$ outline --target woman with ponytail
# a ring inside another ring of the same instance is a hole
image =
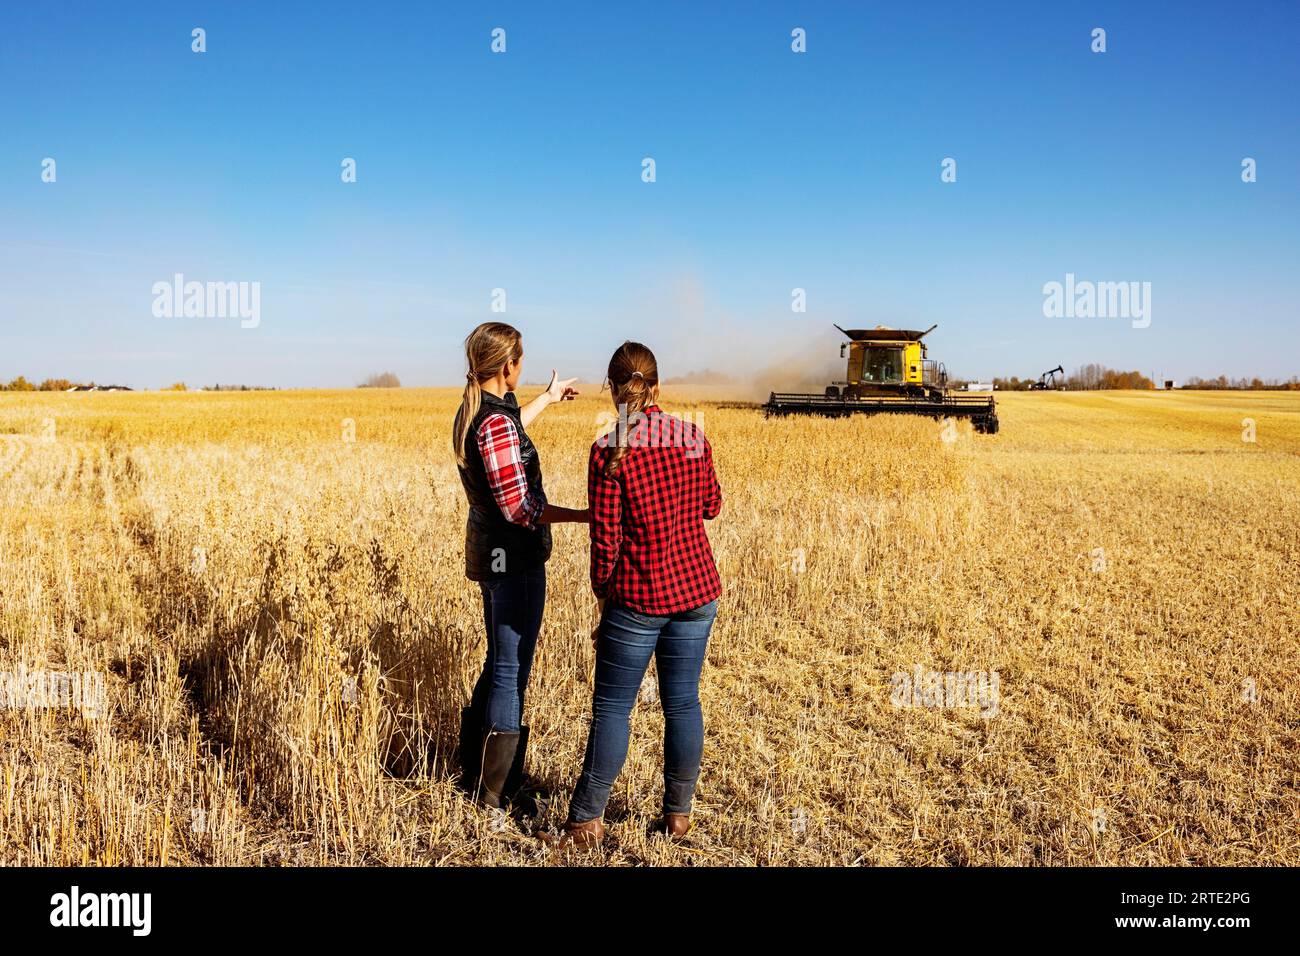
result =
[[[703,522],[719,515],[722,499],[709,444],[697,424],[664,414],[658,406],[659,378],[655,355],[644,345],[626,341],[611,357],[607,378],[619,424],[592,446],[588,476],[592,585],[600,605],[600,622],[593,636],[596,646],[593,714],[582,772],[574,792],[560,845],[594,846],[604,837],[603,813],[628,751],[630,714],[652,655],[656,661],[660,700],[665,718],[663,817],[657,828],[672,837],[686,834],[703,748],[703,723],[698,684],[722,586]]]
[[[486,660],[462,719],[459,748],[463,785],[478,802],[500,809],[516,799],[522,788],[528,728],[522,725],[523,703],[545,601],[545,564],[551,552],[550,523],[587,520],[587,511],[556,507],[546,501],[538,452],[525,429],[548,405],[574,397],[573,379],[560,381],[553,369],[549,388],[521,409],[514,395],[524,359],[520,332],[505,323],[493,322],[479,325],[464,341],[468,365],[463,400],[454,420],[452,447],[469,504],[465,553],[467,578],[480,584],[487,640]]]

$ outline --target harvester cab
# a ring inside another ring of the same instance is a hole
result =
[[[991,434],[999,431],[994,397],[953,394],[948,387],[947,374],[943,364],[928,359],[924,337],[935,329],[936,324],[923,331],[891,329],[881,326],[871,329],[845,329],[836,327],[849,340],[841,344],[840,354],[846,361],[845,379],[827,384],[823,395],[772,392],[763,408],[768,415],[813,414],[828,416],[883,413],[927,415],[934,418],[969,417],[977,431]]]
[[[938,327],[934,325],[924,331],[897,330],[880,327],[870,330],[847,330],[835,325],[850,341],[841,344],[841,357],[847,358],[846,379],[826,386],[827,397],[863,397],[871,395],[903,395],[917,398],[941,397],[947,388],[947,376],[942,364],[929,361],[923,337]]]

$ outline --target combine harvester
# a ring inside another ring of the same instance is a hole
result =
[[[949,417],[970,418],[976,432],[996,434],[999,428],[994,397],[972,394],[956,394],[947,386],[947,375],[943,365],[926,358],[926,347],[922,340],[937,324],[922,332],[881,327],[869,330],[846,330],[836,326],[850,341],[841,345],[841,358],[848,356],[846,380],[829,384],[822,395],[773,392],[763,407],[767,415],[812,414],[827,416],[886,413],[923,415],[938,419]]]

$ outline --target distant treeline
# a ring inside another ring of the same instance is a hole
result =
[[[0,391],[26,392],[85,391],[133,391],[129,386],[92,383],[78,383],[65,379],[47,379],[38,384],[32,383],[23,376],[19,376],[6,383],[0,382]],[[216,384],[202,387],[201,391],[251,391],[276,390],[272,387],[223,384]],[[167,387],[164,391],[189,391],[188,387],[181,381]]]
[[[1098,364],[1090,364],[1077,368],[1073,373],[1057,378],[1057,386],[1068,390],[1155,389],[1157,384],[1139,371],[1117,371]],[[1300,390],[1300,380],[1295,375],[1285,381],[1273,379],[1265,380],[1258,377],[1232,379],[1221,375],[1214,379],[1191,378],[1175,385],[1178,389],[1261,390]],[[994,389],[1008,391],[1029,390],[1040,380],[1035,378],[1021,379],[1015,376],[1008,378],[993,378]]]
[[[0,391],[67,391],[77,386],[77,384],[65,379],[46,379],[38,385],[32,383],[22,376],[18,376],[6,384],[0,382]]]
[[[1203,379],[1195,376],[1177,386],[1181,388],[1200,390],[1270,390],[1293,391],[1300,390],[1300,380],[1295,375],[1286,381],[1274,380],[1262,380],[1257,377],[1248,380],[1244,378],[1231,379],[1221,375],[1214,379]]]
[[[1157,386],[1151,379],[1137,371],[1118,371],[1095,364],[1079,367],[1075,372],[1056,379],[1057,386],[1070,390],[1123,389],[1153,389]],[[993,383],[996,390],[1014,391],[1031,389],[1040,379],[1011,377],[1007,378],[994,378]]]
[[[0,382],[0,391],[26,392],[83,391],[132,391],[129,386],[91,383],[77,383],[64,379],[46,379],[39,384],[34,384],[21,375],[6,383]]]

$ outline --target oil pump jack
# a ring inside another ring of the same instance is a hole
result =
[[[1058,373],[1064,380],[1064,371],[1062,366],[1059,365],[1055,368],[1044,372],[1037,381],[1030,385],[1030,390],[1054,390],[1060,387],[1057,382],[1057,377]]]

